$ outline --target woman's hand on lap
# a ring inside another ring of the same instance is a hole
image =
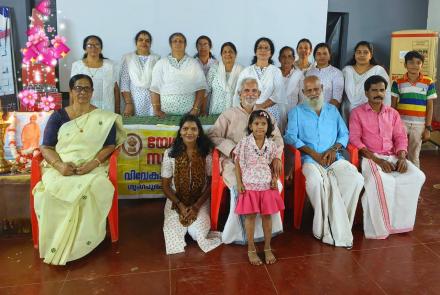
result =
[[[57,163],[55,167],[59,173],[63,175],[64,176],[71,176],[75,174],[76,165],[71,162],[59,162],[61,163]]]
[[[80,166],[76,168],[76,174],[79,175],[83,175],[88,173],[100,165],[94,160],[90,160],[92,161],[87,162]]]

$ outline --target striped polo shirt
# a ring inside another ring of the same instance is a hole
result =
[[[431,78],[420,74],[418,81],[414,83],[409,81],[407,74],[402,77],[394,81],[393,82],[391,89],[392,96],[397,97],[398,100],[397,109],[401,116],[402,120],[408,123],[414,123],[425,124],[427,100],[437,98],[434,81]]]

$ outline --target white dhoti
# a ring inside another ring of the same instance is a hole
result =
[[[166,254],[174,254],[183,252],[186,245],[185,238],[186,232],[197,242],[199,246],[205,253],[210,251],[217,247],[222,243],[220,238],[221,234],[218,232],[210,232],[210,202],[206,201],[200,209],[196,220],[190,225],[186,227],[181,224],[179,220],[179,215],[176,211],[172,209],[172,202],[168,199],[167,199],[164,210],[164,225],[163,229],[164,233],[166,249]]]
[[[366,238],[379,239],[383,239],[388,238],[389,234],[400,233],[412,231],[415,221],[418,200],[421,188],[425,180],[424,173],[407,160],[408,170],[404,173],[395,172],[387,173],[383,172],[381,168],[371,160],[362,158],[362,173],[365,179],[365,192],[362,198],[362,202],[364,219],[364,230]],[[397,160],[396,156],[387,156],[376,155],[376,156],[396,164]]]
[[[234,212],[237,204],[239,195],[236,188],[236,180],[234,171],[235,167],[231,159],[224,159],[222,162],[223,171],[222,175],[225,183],[230,190],[230,207],[229,214],[222,233],[222,242],[226,244],[234,243],[241,244],[246,244],[247,242],[245,227],[245,215],[239,215]],[[272,219],[272,237],[283,232],[283,227],[280,212],[271,215]],[[255,221],[254,241],[256,242],[263,241],[264,239],[261,216],[257,214]]]
[[[312,163],[304,163],[302,171],[306,179],[306,191],[310,201],[314,210],[313,227],[313,233],[315,237],[328,244],[344,247],[352,247],[353,241],[353,236],[351,231],[358,200],[361,191],[364,183],[363,177],[352,164],[345,160],[336,161],[326,169],[320,165]]]

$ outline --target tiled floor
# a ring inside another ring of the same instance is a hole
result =
[[[419,206],[415,231],[408,234],[395,235],[386,240],[365,240],[360,226],[354,226],[355,243],[352,251],[325,245],[314,239],[311,233],[311,208],[306,208],[301,231],[293,230],[288,223],[285,233],[273,239],[273,247],[279,260],[275,265],[255,267],[248,264],[245,246],[224,245],[207,254],[203,253],[194,242],[190,242],[185,254],[165,256],[162,229],[164,200],[136,200],[120,202],[120,241],[114,245],[107,239],[89,256],[62,267],[49,266],[42,263],[32,245],[31,236],[1,237],[0,242],[0,294],[202,294],[412,294],[440,294],[440,191],[433,188],[433,183],[440,183],[440,152],[424,152],[421,164],[428,173]],[[289,223],[293,218],[287,216]]]

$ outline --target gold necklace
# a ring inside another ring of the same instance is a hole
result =
[[[89,107],[85,113],[81,114],[80,113],[78,117],[77,114],[79,114],[75,112],[75,117],[74,121],[75,125],[79,130],[82,134],[84,132],[84,128],[86,125],[88,121],[90,106]],[[79,127],[77,123],[77,118],[81,117],[82,115],[86,114],[87,112],[87,115],[86,122],[85,122],[83,127]]]
[[[84,127],[86,126],[88,119],[89,116],[87,112],[86,122],[85,122],[83,127],[79,127],[77,123],[77,118],[74,119],[75,126],[79,129],[80,133],[83,133],[84,131]]]

